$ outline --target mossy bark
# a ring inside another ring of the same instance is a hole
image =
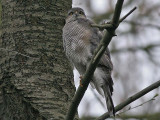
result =
[[[74,94],[75,90],[73,86],[73,78],[72,71],[63,51],[62,38],[62,28],[64,24],[65,15],[67,11],[71,7],[72,1],[60,0],[2,0],[2,42],[0,52],[0,77],[1,98],[0,119],[3,120],[63,120],[67,111],[70,102]]]

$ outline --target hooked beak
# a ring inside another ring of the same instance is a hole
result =
[[[78,12],[76,11],[74,15],[74,17],[76,17],[77,19],[78,15]]]

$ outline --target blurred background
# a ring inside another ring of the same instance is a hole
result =
[[[114,68],[112,76],[114,81],[114,88],[113,99],[115,106],[122,102],[132,95],[136,93],[153,83],[160,79],[160,0],[125,0],[122,11],[121,17],[131,10],[133,7],[137,6],[137,10],[135,11],[122,23],[120,25],[116,32],[117,36],[113,38],[109,46],[111,53],[111,58],[113,62]],[[122,110],[118,112],[116,116],[117,120],[121,119],[136,120],[160,120],[160,97],[158,96],[154,98],[154,96],[160,94],[160,88],[158,88],[149,93],[126,107]],[[72,7],[80,7],[84,9],[88,18],[91,19],[97,23],[104,21],[110,21],[112,17],[114,10],[115,4],[117,0],[72,0]],[[92,119],[101,115],[107,111],[104,98],[103,98],[94,90],[93,90],[90,85],[78,109],[79,115],[83,120],[88,120]],[[76,88],[79,84],[79,76],[78,72],[74,69],[74,74]]]

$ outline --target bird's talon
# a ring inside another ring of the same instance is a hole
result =
[[[80,86],[83,87],[82,80],[80,80]]]
[[[80,86],[83,87],[82,80],[82,76],[78,77],[80,78]]]

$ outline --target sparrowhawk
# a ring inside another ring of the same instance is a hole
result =
[[[65,25],[63,29],[63,44],[66,55],[69,61],[71,62],[72,66],[76,68],[82,77],[85,72],[90,60],[93,55],[94,51],[97,47],[101,40],[103,36],[102,32],[97,28],[90,26],[94,23],[91,20],[87,19],[83,9],[76,7],[68,11],[68,16],[67,16]],[[92,87],[96,89],[98,93],[105,97],[107,106],[109,113],[114,115],[115,113],[114,107],[112,99],[113,85],[111,74],[113,67],[110,57],[110,53],[107,47],[106,50],[99,63],[95,71],[92,79],[90,83]]]

